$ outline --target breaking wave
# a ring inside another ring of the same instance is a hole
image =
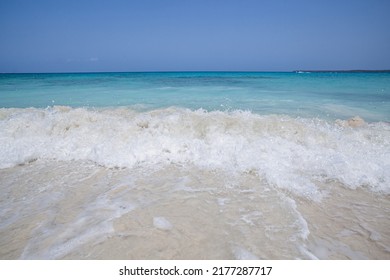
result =
[[[172,108],[141,112],[128,108],[114,108],[92,109],[55,106],[44,109],[33,108],[21,109],[0,109],[0,168],[7,168],[37,160],[57,160],[62,161],[85,160],[108,167],[119,167],[132,168],[139,167],[158,168],[171,164],[185,167],[190,166],[212,170],[223,170],[233,174],[252,173],[263,178],[270,184],[289,191],[318,200],[321,196],[318,184],[335,181],[349,188],[363,187],[376,192],[390,193],[390,125],[384,122],[364,123],[358,127],[349,126],[347,121],[332,122],[319,119],[295,118],[283,115],[260,115],[245,111],[233,111],[229,112],[196,110]]]

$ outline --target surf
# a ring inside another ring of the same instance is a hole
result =
[[[285,115],[261,115],[247,111],[216,111],[194,110],[173,107],[141,112],[128,107],[91,109],[56,106],[44,109],[35,108],[17,109],[0,109],[0,144],[2,148],[0,154],[0,168],[8,168],[38,160],[72,161],[77,160],[90,161],[98,165],[109,167],[129,168],[144,167],[162,168],[167,165],[191,165],[208,170],[222,170],[233,173],[255,173],[272,184],[306,196],[318,199],[322,196],[317,186],[321,182],[336,181],[352,189],[365,188],[377,192],[389,192],[390,173],[386,172],[390,165],[390,124],[382,122],[362,123],[355,127],[352,120],[327,121],[315,118],[296,118]]]

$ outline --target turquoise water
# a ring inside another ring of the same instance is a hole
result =
[[[390,73],[278,73],[256,72],[168,72],[164,73],[96,73],[74,74],[0,74],[0,107],[12,107],[21,108],[32,107],[43,108],[55,105],[78,107],[104,107],[131,106],[139,110],[162,109],[170,106],[194,109],[202,108],[208,111],[247,110],[259,114],[285,114],[293,116],[326,118],[325,119],[347,118],[358,115],[368,121],[390,121]]]
[[[317,259],[390,259],[390,225],[390,73],[186,73],[171,73],[20,74],[0,74],[0,222],[0,259],[109,259]]]

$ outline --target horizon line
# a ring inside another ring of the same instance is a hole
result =
[[[346,73],[370,73],[368,72],[377,73],[386,73],[390,72],[390,69],[376,69],[372,70],[366,69],[345,69],[323,70],[308,70],[300,69],[298,70],[182,70],[158,70],[136,71],[69,71],[59,72],[55,71],[51,72],[0,72],[0,74],[88,74],[111,73],[184,73],[245,73],[333,73],[343,72]]]

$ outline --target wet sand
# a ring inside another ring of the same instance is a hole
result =
[[[319,183],[324,196],[318,202],[270,185],[257,173],[230,174],[220,170],[203,170],[193,166],[168,165],[162,169],[128,168],[117,169],[98,166],[90,162],[74,161],[68,162],[39,160],[25,165],[0,170],[1,205],[0,210],[0,259],[317,259],[390,259],[390,201],[388,195],[369,191],[363,188],[349,189],[338,182]]]

